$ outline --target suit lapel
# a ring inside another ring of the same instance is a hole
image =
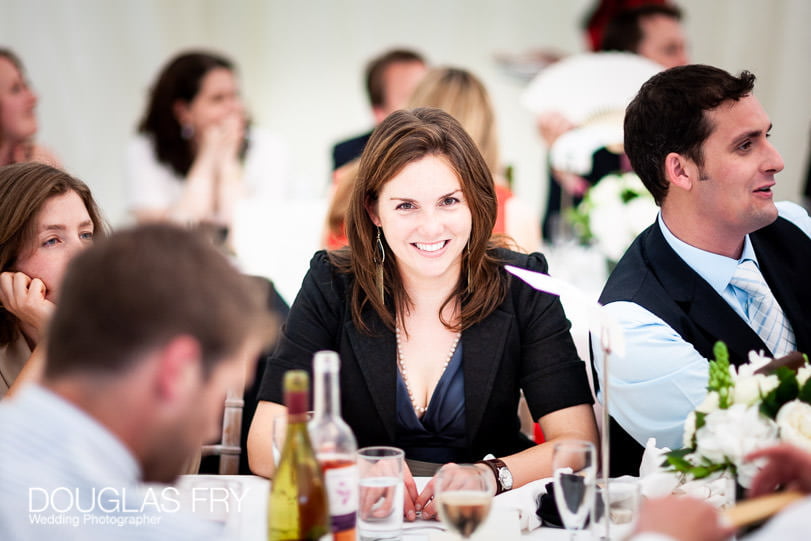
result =
[[[357,331],[350,318],[345,324],[345,329],[359,367],[366,382],[367,387],[373,401],[375,410],[380,417],[389,437],[393,441],[395,437],[396,425],[396,343],[393,333],[386,328],[376,314],[367,313],[367,322],[372,330],[372,336]]]
[[[469,445],[473,434],[477,434],[492,391],[495,380],[503,355],[507,335],[513,317],[502,310],[497,310],[483,321],[464,331],[462,338],[463,356],[464,389],[467,433]]]
[[[731,359],[746,362],[750,349],[761,349],[769,353],[768,348],[751,328],[707,282],[687,265],[669,246],[656,225],[651,230],[643,255],[648,260],[648,265],[667,292],[682,308],[692,322],[712,338],[712,342],[719,340],[724,341],[730,353]]]

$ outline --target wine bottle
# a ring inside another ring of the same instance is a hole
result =
[[[339,374],[340,362],[338,354],[332,351],[318,351],[313,358],[314,381],[314,414],[309,426],[311,439],[315,453],[324,473],[329,502],[331,530],[335,541],[354,541],[356,536],[356,521],[358,505],[358,475],[356,461],[357,444],[353,432],[341,417],[340,406]]]
[[[272,481],[268,517],[268,541],[302,540],[315,541],[330,538],[328,501],[322,472],[314,454],[307,427],[307,416],[309,397],[309,379],[307,373],[301,370],[291,370],[284,375],[284,400],[288,410],[288,421],[285,441],[277,469]]]

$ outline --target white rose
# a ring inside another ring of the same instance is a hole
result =
[[[774,422],[760,414],[757,406],[748,407],[742,404],[736,404],[727,409],[719,409],[707,415],[703,426],[696,431],[696,454],[706,458],[714,463],[723,463],[728,460],[739,469],[739,475],[750,467],[744,465],[744,457],[755,450],[778,443],[778,429]],[[740,481],[743,486],[752,479],[745,476]]]
[[[811,452],[811,405],[805,403],[798,400],[794,400],[783,405],[777,414],[776,421],[780,431],[780,437],[784,441]]]
[[[765,355],[762,350],[758,352],[750,351],[748,355],[749,362],[740,366],[738,370],[738,376],[750,376],[754,375],[756,371],[770,363],[773,359]]]
[[[757,376],[750,376],[748,377],[739,377],[734,381],[733,396],[733,404],[742,404],[748,406],[753,404],[758,401],[760,397]]]
[[[719,409],[720,398],[718,393],[715,391],[709,391],[700,405],[696,406],[696,411],[708,414],[715,411]]]
[[[623,219],[624,207],[619,199],[594,208],[590,216],[590,229],[597,239],[599,250],[607,257],[616,261],[622,256],[631,240],[625,227]]]
[[[759,384],[760,388],[761,396],[764,397],[779,386],[780,382],[778,376],[774,375],[770,375],[768,376],[764,376],[759,379]]]
[[[779,378],[773,375],[767,376],[759,374],[748,376],[740,376],[734,381],[733,404],[753,405],[779,385]]]
[[[811,376],[811,366],[805,365],[800,367],[797,373],[797,380],[800,387],[804,386],[806,382]]]
[[[695,412],[690,412],[687,417],[684,424],[683,441],[683,447],[687,448],[692,446],[692,441],[695,434],[696,416]]]
[[[624,219],[627,224],[629,234],[634,238],[651,224],[657,217],[658,209],[652,197],[648,196],[639,196],[630,201],[625,207]]]

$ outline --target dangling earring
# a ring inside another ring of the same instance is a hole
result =
[[[185,140],[191,139],[194,135],[194,129],[193,125],[187,123],[181,126],[181,137]]]
[[[469,296],[472,292],[471,271],[471,266],[470,249],[469,240],[466,247],[467,259],[467,292]]]
[[[377,229],[376,242],[376,252],[374,258],[374,262],[376,265],[376,274],[377,272],[376,280],[379,291],[381,302],[385,303],[384,290],[384,273],[385,251],[381,236],[381,229],[378,225]]]

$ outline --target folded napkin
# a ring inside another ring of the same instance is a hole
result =
[[[665,463],[665,454],[669,452],[669,448],[657,448],[655,438],[648,438],[640,467],[640,482],[642,495],[651,498],[657,498],[672,494],[686,495],[707,501],[718,507],[723,507],[734,501],[734,495],[735,485],[729,477],[717,475],[703,479],[685,480],[683,475],[676,472],[665,471],[662,465]]]
[[[640,489],[643,496],[650,498],[659,498],[672,494],[674,490],[678,487],[681,481],[681,477],[679,473],[665,471],[662,466],[666,460],[665,455],[671,450],[667,447],[661,448],[656,448],[656,438],[649,438],[646,443],[645,449],[640,466]]]
[[[520,528],[524,532],[533,530],[541,526],[541,521],[540,517],[537,513],[539,499],[546,491],[545,485],[551,481],[550,479],[541,479],[529,483],[523,486],[503,493],[495,497],[493,501],[493,508],[501,510],[513,510],[517,511]]]

